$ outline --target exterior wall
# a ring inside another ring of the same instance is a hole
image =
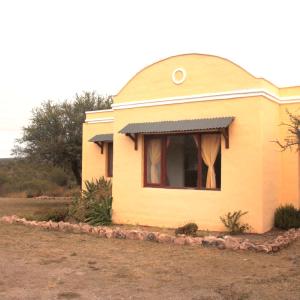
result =
[[[190,103],[153,107],[119,110],[115,110],[115,133],[128,124],[129,119],[131,123],[140,122],[170,120],[178,120],[198,118],[228,116],[232,115],[236,118],[230,127],[230,149],[225,149],[223,137],[222,140],[222,184],[221,191],[211,191],[187,189],[170,189],[143,187],[143,140],[141,134],[139,138],[138,151],[134,150],[133,142],[123,134],[114,134],[114,156],[113,215],[114,222],[171,227],[176,227],[190,221],[196,222],[202,229],[217,230],[224,229],[219,217],[227,212],[241,209],[249,212],[243,219],[251,224],[255,231],[262,232],[266,229],[263,227],[262,179],[262,153],[260,112],[261,98],[245,98],[231,100]]]
[[[86,122],[83,126],[83,181],[107,175],[107,145],[102,156],[98,146],[87,141],[96,134],[114,133],[113,221],[117,223],[122,223],[172,227],[176,227],[191,221],[196,222],[201,229],[218,230],[224,229],[219,217],[230,211],[240,210],[249,212],[242,219],[250,224],[255,232],[264,232],[272,228],[275,208],[282,204],[291,203],[299,208],[300,198],[299,154],[294,149],[281,152],[279,146],[271,141],[278,140],[283,141],[288,134],[287,128],[279,125],[289,121],[286,110],[299,113],[300,103],[287,103],[294,101],[300,102],[300,87],[278,88],[263,78],[256,78],[235,64],[225,59],[213,56],[192,54],[172,57],[149,66],[134,76],[114,98],[115,109],[87,113]],[[235,120],[229,128],[230,134],[230,147],[226,150],[222,139],[221,178],[221,191],[211,191],[187,189],[171,189],[143,187],[143,136],[139,135],[138,150],[134,151],[133,140],[118,132],[129,123],[214,117],[234,116]],[[128,107],[134,107],[135,101],[181,97],[180,101],[176,100],[173,104],[163,105],[158,102],[147,104],[143,107],[127,108],[121,107],[125,102],[131,103]],[[235,91],[245,92],[243,97],[234,94],[224,99],[204,101],[196,95],[202,95]],[[186,81],[176,86],[172,80],[172,73],[179,66],[187,71]],[[246,91],[267,91],[267,95],[254,94],[250,97]],[[192,95],[195,102],[177,103]]]
[[[113,119],[113,110],[111,109],[104,109],[106,110],[92,111],[86,112],[86,122],[93,122],[99,119],[100,118],[105,120],[106,118],[108,122],[109,119]]]
[[[225,59],[213,56],[194,54],[192,55],[185,55],[172,57],[154,64],[144,69],[129,81],[114,99],[114,103],[137,101],[135,100],[183,96],[195,94],[203,94],[215,92],[223,92],[242,89],[251,89],[265,83],[260,83],[258,79],[253,76],[237,65]],[[174,85],[171,78],[173,72],[177,67],[182,67],[186,70],[187,74],[184,84]]]
[[[105,144],[103,154],[101,154],[101,150],[98,145],[92,142],[88,142],[89,139],[98,134],[113,133],[113,122],[104,122],[102,123],[83,123],[83,132],[82,155],[82,185],[84,188],[84,181],[89,180],[97,179],[103,176],[107,178],[107,144]]]
[[[299,153],[295,147],[291,148],[293,149],[288,149],[281,153],[282,166],[281,173],[280,204],[284,204],[291,203],[296,207],[300,207],[300,190],[299,183],[300,185],[299,166]],[[286,104],[280,106],[280,114],[281,120],[279,124],[283,123],[287,124],[290,123],[287,111],[288,110],[292,113],[299,115],[300,103],[296,103],[292,104]],[[288,127],[281,125],[280,128],[280,140],[283,141],[285,137],[289,136]]]
[[[282,165],[280,148],[274,141],[279,138],[280,128],[279,126],[280,122],[280,115],[279,104],[266,99],[262,99],[260,107],[260,116],[262,133],[261,140],[263,150],[262,161],[262,199],[263,219],[262,219],[264,231],[270,230],[273,226],[274,217],[274,213],[279,204],[281,176],[280,176]]]

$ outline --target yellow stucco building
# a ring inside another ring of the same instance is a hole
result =
[[[112,110],[86,112],[86,120],[83,126],[83,181],[90,180],[104,176],[113,178],[113,222],[121,223],[171,227],[176,227],[189,222],[196,222],[201,229],[216,230],[225,230],[219,217],[236,210],[249,211],[242,219],[251,225],[255,232],[265,232],[272,228],[274,211],[280,204],[291,203],[299,208],[299,165],[298,154],[295,150],[282,152],[273,140],[283,140],[287,135],[287,128],[279,124],[288,121],[287,109],[295,113],[300,106],[300,87],[279,88],[262,78],[257,78],[229,60],[215,56],[195,54],[189,54],[171,57],[148,66],[134,76],[113,99]]]

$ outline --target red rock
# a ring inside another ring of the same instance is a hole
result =
[[[141,240],[146,240],[147,234],[147,232],[145,231],[138,231],[138,239]]]
[[[196,237],[192,239],[194,239],[194,244],[198,245],[202,245],[203,240],[204,239],[200,237]]]
[[[126,239],[126,234],[120,229],[117,229],[113,230],[112,236],[113,238],[122,239]]]
[[[3,216],[2,218],[1,216],[1,221],[8,223],[12,223],[10,216]]]
[[[174,237],[171,236],[163,233],[160,233],[157,238],[158,242],[161,243],[171,243],[173,241]]]
[[[188,245],[196,245],[196,242],[193,237],[187,236],[185,238],[185,244]]]
[[[145,235],[145,240],[150,241],[157,242],[158,240],[158,233],[152,232],[147,232],[146,237]]]
[[[274,253],[279,251],[280,250],[280,246],[277,244],[272,243],[268,245],[272,248],[272,252],[274,252]]]
[[[59,227],[57,222],[52,222],[51,225],[51,229],[57,230]],[[73,229],[70,223],[69,228],[72,230]]]
[[[40,226],[40,223],[37,221],[27,221],[27,223],[26,224],[30,226]]]
[[[72,224],[72,231],[76,233],[79,233],[81,229],[79,225],[80,224]],[[57,222],[57,229],[59,229],[59,225]]]
[[[102,227],[97,227],[98,235],[100,238],[106,238],[106,229]]]
[[[186,237],[179,236],[181,237],[176,237],[173,241],[174,244],[179,245],[184,245],[186,241],[185,238]]]
[[[227,249],[237,250],[239,249],[240,245],[239,241],[235,238],[229,236],[225,236],[224,239],[224,244]]]
[[[105,231],[105,237],[108,238],[112,238],[113,236],[113,230],[109,228],[106,228]]]
[[[98,227],[94,226],[92,226],[91,233],[97,235],[98,233]]]
[[[241,250],[253,250],[255,249],[255,245],[254,244],[250,242],[245,240],[245,241],[240,243],[239,248]]]
[[[255,248],[256,251],[261,252],[266,252],[266,253],[270,252],[269,247],[265,246],[267,245],[259,244],[261,245],[256,245]]]
[[[86,224],[85,224],[81,226],[81,232],[88,233],[90,233],[92,231],[92,227],[90,225]]]
[[[126,231],[126,238],[132,240],[140,240],[140,232],[139,232],[136,230],[128,230],[130,231]]]
[[[222,242],[219,241],[217,244],[217,248],[221,250],[227,249],[226,248],[224,240],[223,242]]]

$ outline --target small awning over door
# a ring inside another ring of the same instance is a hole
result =
[[[89,142],[93,142],[97,144],[100,148],[101,150],[101,154],[103,154],[104,147],[104,143],[112,143],[113,141],[113,134],[99,134],[101,135],[96,135],[89,139]]]
[[[96,135],[92,137],[89,141],[90,142],[113,142],[113,134],[99,134],[101,135]]]

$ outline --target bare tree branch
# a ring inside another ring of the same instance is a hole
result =
[[[274,142],[280,146],[281,150],[284,151],[287,149],[292,149],[293,146],[298,146],[296,151],[299,151],[300,145],[300,115],[293,114],[287,110],[286,111],[289,117],[290,123],[281,123],[280,126],[284,126],[288,127],[288,131],[291,135],[286,136],[283,141],[278,141],[280,140],[271,141]]]

